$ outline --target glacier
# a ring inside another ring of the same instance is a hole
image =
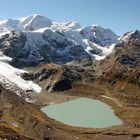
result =
[[[30,90],[31,90],[36,93],[40,93],[41,91],[41,87],[33,82],[34,81],[27,81],[23,79],[22,79],[20,75],[23,73],[27,73],[27,71],[21,69],[15,68],[9,64],[7,63],[10,62],[12,59],[6,56],[1,53],[0,56],[0,74],[1,76],[6,78],[7,80],[5,81],[8,81],[12,82],[16,85],[21,89],[25,91]],[[3,78],[2,79],[1,77],[0,82],[3,82]],[[7,84],[9,83],[4,83]]]

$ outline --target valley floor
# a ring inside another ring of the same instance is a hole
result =
[[[47,93],[45,98],[40,98],[40,102],[44,102],[44,105],[46,105],[63,102],[69,100],[80,97],[86,97],[96,99],[98,99],[112,106],[112,107],[115,111],[115,114],[123,121],[123,125],[119,126],[112,127],[104,129],[94,129],[78,128],[62,125],[57,126],[57,122],[55,122],[55,126],[61,128],[61,129],[65,129],[74,135],[78,136],[80,140],[84,138],[84,139],[99,140],[110,140],[108,139],[115,140],[131,140],[129,139],[139,140],[140,138],[140,102],[133,100],[133,99],[130,95],[125,97],[125,99],[121,92],[116,91],[113,89],[105,87],[103,87],[91,84],[85,85],[82,84],[70,90],[63,92],[61,92],[48,94]],[[41,96],[44,97],[44,96],[45,95]]]
[[[30,139],[39,140],[140,140],[140,103],[135,100],[135,102],[130,102],[134,99],[128,100],[132,97],[127,96],[124,98],[120,92],[116,92],[110,88],[97,86],[92,84],[85,85],[81,84],[83,85],[78,85],[74,88],[70,90],[64,92],[52,93],[46,93],[45,96],[42,94],[39,99],[35,107],[30,104],[27,104],[17,97],[15,99],[14,95],[7,94],[5,91],[3,94],[3,102],[0,103],[4,105],[0,106],[1,113],[4,107],[6,110],[5,114],[1,116],[0,121],[0,139],[4,140],[5,137],[8,140],[12,139],[13,140],[26,140]],[[48,117],[44,114],[38,111],[40,107],[55,103],[58,103],[77,98],[79,97],[86,97],[100,100],[112,106],[115,111],[115,114],[121,118],[124,123],[120,126],[116,126],[108,128],[101,129],[85,128],[72,127],[64,124],[60,122],[54,120]],[[21,123],[18,128],[14,127],[9,124],[11,121],[17,124]],[[10,116],[9,111],[13,111],[12,116]],[[14,114],[17,115],[14,119]],[[25,122],[18,122],[23,120]],[[6,134],[8,130],[9,135]],[[5,101],[8,104],[4,104]],[[18,107],[16,108],[17,103]],[[12,136],[15,136],[14,139]],[[14,100],[11,102],[10,100]],[[9,136],[11,134],[11,137]]]

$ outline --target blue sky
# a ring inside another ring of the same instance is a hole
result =
[[[40,14],[45,15],[52,19],[57,21],[74,20],[78,22],[83,26],[89,26],[87,25],[97,24],[102,26],[106,28],[111,28],[116,34],[121,35],[126,32],[129,31],[133,30],[138,29],[140,30],[140,0],[0,0],[0,20],[10,18],[17,18],[27,16],[34,14]]]

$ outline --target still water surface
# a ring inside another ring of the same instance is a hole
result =
[[[117,125],[121,125],[122,123],[120,119],[116,116],[115,115],[113,109],[108,105],[98,100],[86,98],[79,98],[73,100],[57,104],[50,105],[43,108],[41,110],[49,116],[49,117],[68,125],[73,126],[79,127],[94,128],[103,128],[112,126]]]

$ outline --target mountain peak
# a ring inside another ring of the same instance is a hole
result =
[[[71,28],[75,30],[81,28],[81,25],[77,22],[73,20],[72,21],[68,21],[63,24],[69,28]]]
[[[45,16],[37,14],[35,14],[26,18],[24,19],[26,20],[22,20],[21,24],[24,25],[24,29],[26,30],[30,30],[31,31],[36,30],[40,28],[49,27],[52,25],[52,20],[48,18]]]
[[[58,23],[53,21],[47,17],[39,14],[36,14],[23,18],[15,20],[11,20],[5,21],[0,23],[0,35],[2,35],[8,31],[15,31],[12,35],[3,37],[2,44],[6,49],[2,49],[6,55],[10,53],[10,57],[15,58],[16,56],[16,59],[13,59],[13,63],[16,60],[16,66],[29,65],[36,65],[42,63],[48,63],[50,62],[60,64],[64,64],[73,61],[79,61],[84,59],[93,60],[97,60],[96,57],[104,58],[107,54],[111,53],[110,49],[110,45],[118,42],[118,36],[114,32],[108,29],[105,29],[98,25],[94,25],[82,28],[78,22],[73,21],[69,21]],[[21,30],[20,34],[16,32]],[[12,46],[7,48],[7,45]]]
[[[98,44],[102,46],[108,46],[117,42],[118,42],[118,37],[112,30],[103,28],[101,26],[97,25],[91,25],[93,26],[84,27],[81,31],[82,34],[85,38],[91,40],[89,41],[93,41]]]

